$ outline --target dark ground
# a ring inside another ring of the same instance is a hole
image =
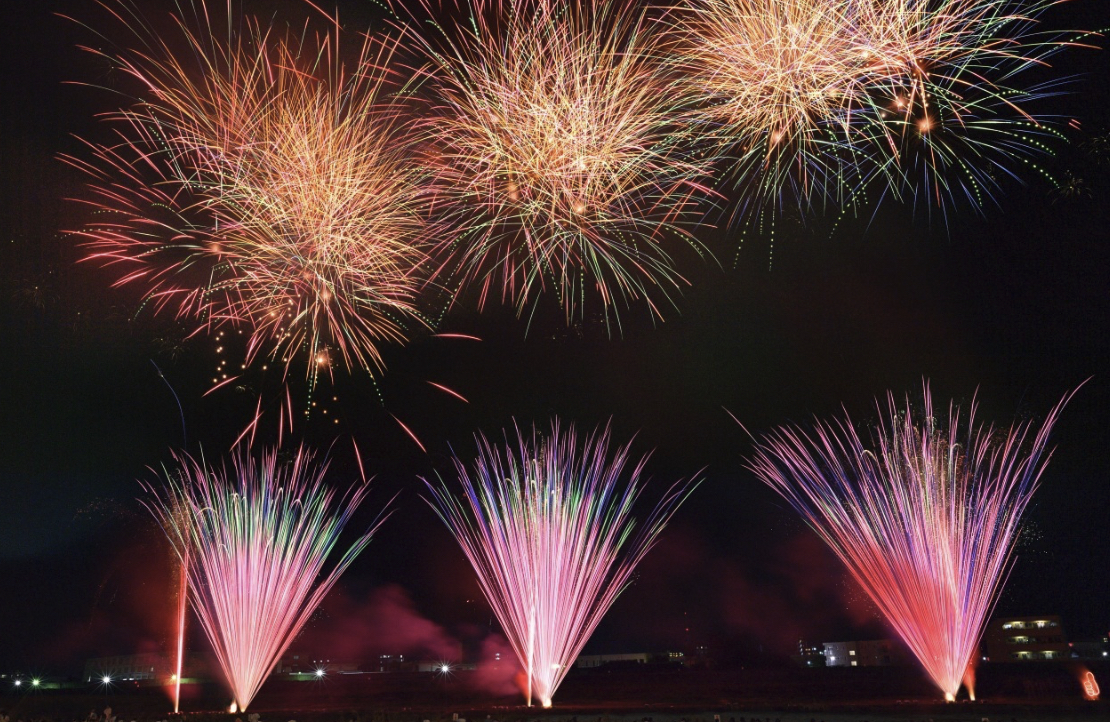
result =
[[[552,711],[524,707],[519,696],[499,697],[473,692],[467,671],[445,678],[431,674],[398,674],[333,675],[321,682],[269,681],[249,709],[267,722],[276,719],[314,722],[405,722],[421,720],[449,721],[454,713],[467,720],[529,720],[539,718],[555,722],[631,722],[651,718],[652,722],[712,722],[717,713],[723,722],[867,722],[944,720],[948,722],[1038,722],[1042,720],[1093,720],[1110,718],[1107,701],[1084,702],[1078,678],[1081,671],[1091,670],[1105,684],[1110,677],[1110,663],[1037,663],[1026,665],[989,665],[977,671],[977,689],[981,702],[946,705],[921,672],[911,667],[860,669],[803,669],[799,668],[714,670],[660,668],[573,670],[557,693]],[[0,703],[12,720],[81,719],[110,705],[121,721],[165,719],[171,706],[162,689],[114,687],[108,691],[50,690],[35,694],[0,696]],[[182,706],[188,722],[232,722],[236,717],[220,711],[229,697],[218,685],[196,685],[184,691]]]

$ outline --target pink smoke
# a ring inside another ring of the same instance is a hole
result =
[[[322,653],[334,659],[361,660],[379,654],[402,654],[423,659],[458,660],[462,658],[462,645],[440,625],[426,618],[418,612],[408,592],[398,585],[392,584],[374,590],[365,600],[359,600],[339,588],[334,589],[321,606],[321,618],[313,622],[298,645]]]
[[[508,696],[524,692],[524,678],[515,654],[508,642],[502,635],[494,633],[487,636],[481,643],[479,658],[475,671],[471,678],[472,686],[475,690],[498,696]]]

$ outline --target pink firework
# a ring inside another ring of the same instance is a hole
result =
[[[479,455],[471,470],[457,458],[455,462],[465,497],[461,501],[444,486],[429,485],[432,505],[456,538],[477,573],[479,583],[526,673],[528,705],[535,695],[544,707],[549,707],[555,691],[606,611],[629,582],[630,576],[680,504],[696,486],[696,482],[677,482],[638,529],[630,512],[640,492],[640,477],[646,458],[638,461],[622,483],[630,459],[628,445],[610,454],[608,429],[589,436],[580,448],[573,428],[563,433],[555,422],[549,437],[533,432],[530,440],[518,428],[516,445],[498,448],[479,435]]]
[[[936,419],[927,385],[923,417],[916,417],[908,402],[903,412],[889,394],[886,412],[879,408],[880,421],[870,443],[864,443],[848,418],[831,423],[817,422],[811,432],[785,426],[768,435],[758,445],[748,467],[795,508],[842,561],[949,701],[954,700],[963,681],[974,700],[971,668],[982,631],[1010,567],[1022,513],[1033,495],[1051,452],[1045,453],[1048,436],[1070,394],[1051,411],[1037,432],[1029,420],[1014,424],[1007,431],[975,423],[975,402],[964,425],[958,407],[950,403],[947,427]]]
[[[209,468],[204,462],[185,455],[175,457],[180,469],[166,473],[163,493],[152,490],[153,499],[145,504],[162,524],[182,562],[188,557],[187,574],[191,603],[208,638],[240,710],[246,709],[277,662],[338,578],[369,542],[380,521],[356,539],[328,571],[324,569],[341,533],[369,489],[364,483],[339,498],[322,483],[328,464],[314,464],[310,453],[300,449],[289,463],[280,463],[278,451],[267,452],[258,462],[244,455],[233,458],[231,471]]]

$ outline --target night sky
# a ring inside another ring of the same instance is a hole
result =
[[[333,483],[354,483],[353,438],[376,488],[354,522],[365,526],[394,494],[393,514],[297,643],[334,656],[397,652],[428,656],[463,645],[468,654],[496,629],[462,553],[422,499],[420,477],[451,476],[451,451],[471,459],[477,430],[495,436],[514,423],[547,425],[554,416],[588,430],[606,423],[639,454],[650,453],[648,499],[678,478],[704,478],[586,649],[632,651],[708,645],[722,660],[789,655],[800,637],[815,642],[883,636],[883,627],[813,533],[742,465],[752,443],[725,410],[754,432],[847,411],[860,423],[875,419],[874,398],[888,391],[919,396],[925,378],[938,398],[968,403],[978,391],[981,419],[1008,425],[1014,418],[1040,419],[1063,394],[1092,377],[1067,407],[1053,437],[1056,450],[1035,500],[999,614],[1061,614],[1073,640],[1110,632],[1110,538],[1106,526],[1110,489],[1110,163],[1087,152],[1086,140],[1110,130],[1110,52],[1075,49],[1056,57],[1053,75],[1072,78],[1065,96],[1044,101],[1037,110],[1079,122],[1045,168],[1082,179],[1088,194],[1063,196],[1033,172],[1007,184],[997,206],[956,209],[945,217],[891,201],[832,230],[834,214],[785,215],[773,243],[749,234],[737,254],[738,232],[707,226],[698,234],[720,262],[677,254],[676,262],[691,282],[663,322],[652,323],[642,306],[625,311],[623,334],[611,335],[596,316],[568,330],[557,305],[542,305],[530,325],[496,304],[479,314],[471,298],[460,299],[438,330],[477,336],[480,341],[423,337],[384,351],[389,372],[375,385],[357,374],[320,387],[316,417],[295,438],[331,455]],[[140,485],[181,446],[221,458],[252,415],[259,397],[272,410],[279,386],[259,375],[205,397],[217,359],[212,340],[188,335],[172,318],[137,312],[138,290],[111,288],[112,273],[76,261],[83,252],[66,232],[89,221],[81,176],[57,158],[83,152],[75,136],[98,138],[96,115],[117,107],[106,91],[66,83],[111,83],[78,45],[95,41],[89,31],[55,12],[93,23],[105,17],[90,0],[36,0],[4,7],[0,131],[0,413],[0,671],[78,672],[86,656],[166,649],[173,607],[170,556],[164,537],[138,501]],[[1051,27],[1110,27],[1110,9],[1103,0],[1076,0],[1046,16]],[[377,16],[369,1],[343,0],[338,13],[349,30],[367,29]],[[303,18],[302,5],[288,0],[246,4],[263,16]],[[425,455],[400,429],[393,416],[407,423],[428,447]],[[470,400],[466,405],[430,387],[428,380],[448,385]]]

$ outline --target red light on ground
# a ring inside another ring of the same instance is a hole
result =
[[[1081,678],[1086,699],[1094,701],[1099,700],[1100,689],[1092,672],[1086,671]]]

